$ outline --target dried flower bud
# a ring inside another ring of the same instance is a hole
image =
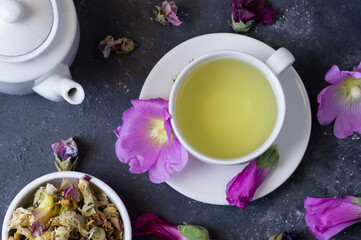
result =
[[[75,169],[77,162],[78,154],[78,150],[77,146],[75,142],[72,138],[70,138],[67,140],[52,144],[51,146],[53,150],[55,158],[55,165],[58,171],[72,171]]]
[[[133,41],[131,39],[125,38],[118,38],[116,41],[112,36],[108,35],[104,40],[100,42],[98,47],[99,51],[103,53],[104,58],[108,58],[110,54],[111,51],[114,51],[119,54],[125,54],[129,53],[134,50],[135,45]]]

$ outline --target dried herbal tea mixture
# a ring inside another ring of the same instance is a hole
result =
[[[100,240],[122,240],[124,227],[119,212],[104,193],[96,193],[91,189],[89,181],[91,177],[85,176],[72,183],[66,178],[63,179],[61,186],[57,188],[50,184],[40,187],[35,194],[32,206],[27,208],[20,207],[15,210],[9,223],[9,231],[12,233],[8,240],[21,240],[25,239],[40,240],[55,240],[78,239],[83,240],[87,239]]]

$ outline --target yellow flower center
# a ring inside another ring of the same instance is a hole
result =
[[[158,120],[154,120],[151,126],[150,137],[154,140],[155,140],[157,144],[164,144],[168,142],[168,138],[166,130],[164,128],[164,120],[162,119],[156,119]]]
[[[339,86],[340,86],[341,93],[347,98],[352,99],[357,99],[361,97],[361,79],[357,79],[351,76],[341,82]]]
[[[354,98],[359,98],[361,95],[361,89],[359,87],[355,86],[356,87],[352,87],[350,91],[351,96]]]

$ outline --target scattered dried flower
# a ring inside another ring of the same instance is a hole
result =
[[[123,117],[123,125],[114,131],[118,138],[115,147],[116,155],[121,162],[130,165],[130,172],[135,173],[143,173],[148,171],[150,180],[155,183],[160,183],[166,181],[171,175],[173,171],[181,171],[186,164],[188,159],[188,154],[176,137],[172,132],[170,120],[171,116],[168,111],[168,101],[158,98],[157,99],[141,100],[132,100],[133,106],[124,112]]]
[[[355,132],[361,133],[361,62],[358,67],[353,71],[340,71],[337,65],[333,65],[330,70],[326,73],[325,80],[332,85],[325,88],[320,92],[317,98],[319,105],[317,114],[318,120],[321,125],[327,125],[335,120],[334,129],[334,133],[337,138],[345,138]]]
[[[142,236],[140,235],[152,236],[163,239],[168,240],[209,240],[209,234],[206,228],[187,224],[176,226],[171,224],[167,221],[161,218],[153,213],[149,213],[141,216],[136,219],[137,220],[132,221],[133,236]]]
[[[287,232],[287,230],[285,233],[279,234],[274,235],[269,238],[269,240],[296,240],[298,239],[295,233],[291,232]]]
[[[249,30],[252,26],[253,22],[260,24],[265,24],[263,25],[271,24],[274,20],[276,13],[269,5],[265,0],[232,0],[230,3],[232,10],[232,23],[228,22],[231,27],[237,32],[245,32]]]
[[[131,52],[134,50],[135,46],[134,42],[130,39],[126,38],[118,38],[116,41],[112,36],[108,35],[104,40],[100,42],[98,47],[99,51],[103,53],[104,58],[108,58],[110,54],[111,51],[115,51],[118,54],[126,54]]]
[[[253,197],[257,189],[263,182],[270,172],[271,168],[276,167],[279,159],[279,153],[277,145],[273,145],[264,153],[258,158],[253,160],[237,175],[228,183],[226,191],[227,196],[227,200],[231,206],[235,205],[242,209],[246,208]]]
[[[72,138],[67,139],[69,140],[64,140],[60,142],[52,144],[51,146],[53,150],[55,158],[55,165],[58,171],[70,171],[74,170],[77,164],[78,154],[78,150],[77,146],[75,142]]]
[[[177,14],[178,8],[175,3],[174,1],[168,2],[169,1],[165,1],[162,3],[162,7],[156,6],[157,11],[156,9],[154,12],[156,16],[155,18],[151,18],[152,21],[158,22],[164,25],[168,25],[170,23],[175,26],[177,26],[181,25],[182,22],[179,20],[176,14]]]
[[[320,240],[327,240],[341,231],[345,228],[354,224],[361,221],[360,214],[361,216],[361,198],[357,198],[352,196],[345,196],[347,197],[333,198],[313,198],[307,197],[304,203],[305,213],[305,220],[308,227],[311,232]]]

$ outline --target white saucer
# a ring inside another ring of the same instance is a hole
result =
[[[277,188],[288,179],[295,170],[302,159],[308,144],[311,130],[311,111],[307,93],[299,76],[293,68],[289,68],[280,75],[279,78],[285,94],[286,102],[286,115],[284,124],[280,133],[275,142],[279,146],[280,152],[280,160],[277,168],[272,171],[256,192],[253,200],[263,197]],[[255,39],[241,35],[226,33],[217,33],[200,36],[186,41],[169,51],[154,67],[148,76],[144,84],[140,95],[140,99],[146,99],[160,97],[168,100],[174,78],[191,60],[209,52],[219,50],[239,50],[265,61],[275,50],[269,46]],[[210,204],[227,205],[225,190],[229,181],[245,167],[245,165],[227,166],[215,166],[204,163],[191,156],[186,166],[179,174],[175,172],[167,182],[171,187],[189,198]]]

